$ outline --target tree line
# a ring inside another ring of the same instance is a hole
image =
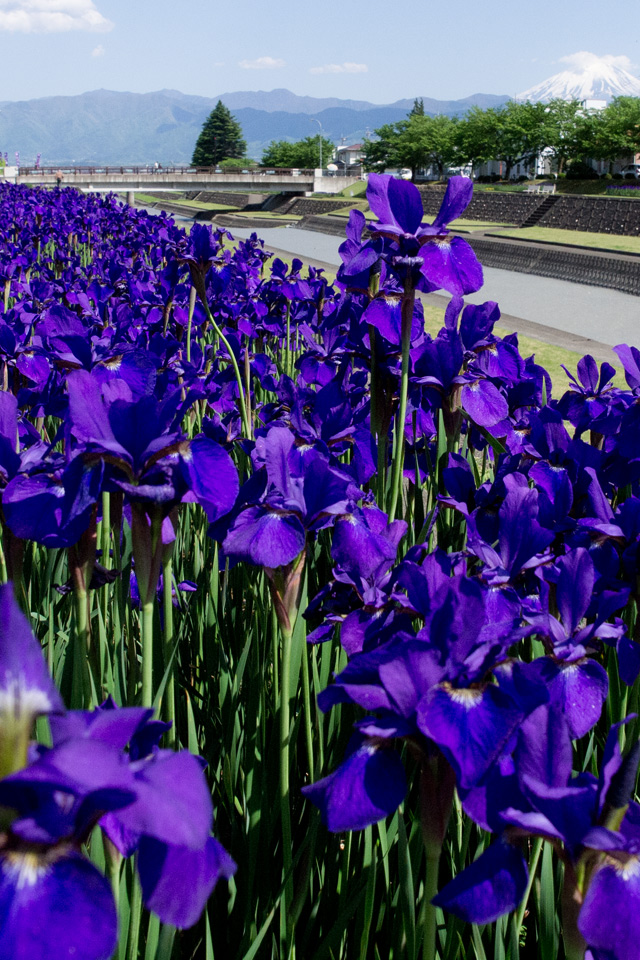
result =
[[[640,150],[640,97],[617,97],[603,110],[585,110],[580,101],[553,100],[549,103],[509,101],[498,108],[473,107],[462,117],[426,114],[422,100],[417,99],[406,119],[382,126],[374,131],[376,138],[364,141],[365,169],[379,171],[391,168],[409,168],[414,178],[418,170],[433,167],[441,178],[448,167],[475,166],[493,160],[502,162],[506,180],[519,162],[530,162],[544,150],[551,159],[556,172],[563,173],[570,164],[589,159],[613,162]],[[240,124],[220,100],[205,122],[193,154],[192,163],[198,167],[224,163],[246,163],[246,145]],[[332,140],[316,134],[295,142],[273,141],[263,153],[262,166],[313,168],[330,160],[335,149]]]
[[[463,117],[425,114],[422,100],[418,100],[405,120],[382,126],[373,132],[378,137],[364,142],[365,169],[379,171],[389,168],[409,168],[414,178],[418,170],[433,167],[441,178],[448,167],[474,166],[493,160],[504,163],[504,179],[509,179],[514,168],[519,162],[530,162],[545,149],[556,171],[562,174],[571,163],[588,159],[612,162],[640,150],[640,97],[617,97],[603,110],[586,110],[580,101],[553,100],[548,103],[510,101],[497,108],[472,107]]]

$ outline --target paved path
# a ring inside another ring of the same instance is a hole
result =
[[[470,302],[480,303],[486,300],[497,300],[502,312],[501,325],[536,338],[583,353],[590,353],[597,359],[617,359],[610,347],[625,342],[640,346],[640,298],[608,289],[485,267],[485,283],[481,291],[466,298]],[[232,227],[231,232],[239,237],[247,237],[255,231],[263,238],[268,249],[281,253],[298,255],[304,260],[331,269],[340,263],[338,251],[342,238],[293,228],[261,228],[256,231]],[[431,294],[426,300],[443,306],[447,298]]]

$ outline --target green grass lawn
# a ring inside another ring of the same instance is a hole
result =
[[[137,190],[134,194],[136,200],[148,203],[156,203],[161,202],[157,196],[145,193],[137,192]],[[177,202],[181,199],[181,194],[166,193],[166,201]]]
[[[352,209],[360,210],[367,218],[372,218],[369,208],[366,202],[360,201],[347,206],[329,211],[323,213],[320,209],[317,214],[324,216],[333,217],[335,216],[347,219]]]
[[[203,201],[184,199],[180,199],[173,202],[196,209],[209,210],[234,210],[239,209],[235,206],[226,204],[215,203]]]
[[[257,210],[259,211],[239,211],[234,215],[240,218],[270,220],[277,220],[278,222],[289,221],[299,221],[304,218],[300,215],[283,215],[276,212]]]
[[[148,203],[161,204],[164,202],[192,208],[195,210],[204,210],[221,212],[226,211],[235,211],[237,207],[223,204],[219,204],[186,199],[182,197],[167,194],[166,198],[161,199],[156,196],[135,192],[135,198],[137,202]]]
[[[515,228],[514,224],[506,224],[489,221],[479,221],[460,218],[452,222],[448,225],[454,230],[467,233],[481,230],[508,228]]]
[[[514,237],[527,240],[540,240],[550,242],[584,246],[596,249],[603,249],[640,254],[640,237],[629,237],[607,234],[539,227],[535,227],[500,230],[500,237]]]
[[[345,188],[340,192],[343,197],[350,198],[365,197],[367,186],[367,181],[358,181],[350,186]]]

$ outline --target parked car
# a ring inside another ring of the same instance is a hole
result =
[[[640,163],[632,163],[634,164],[629,164],[622,168],[621,173],[623,177],[632,176],[636,178],[640,179]]]

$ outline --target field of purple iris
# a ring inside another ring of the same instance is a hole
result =
[[[317,270],[271,258],[257,237],[235,244],[226,232],[197,224],[187,233],[165,216],[149,216],[108,197],[0,185],[0,520],[0,957],[15,960],[200,960],[352,960],[638,960],[640,937],[640,806],[635,802],[639,756],[640,594],[640,351],[617,346],[620,370],[585,357],[560,385],[519,349],[517,335],[495,337],[498,304],[465,305],[463,297],[482,288],[482,268],[467,242],[447,230],[471,200],[471,180],[453,177],[434,223],[424,223],[420,194],[411,183],[371,174],[366,195],[376,223],[352,210],[335,284]],[[425,332],[419,292],[450,294],[443,327],[434,339]]]

